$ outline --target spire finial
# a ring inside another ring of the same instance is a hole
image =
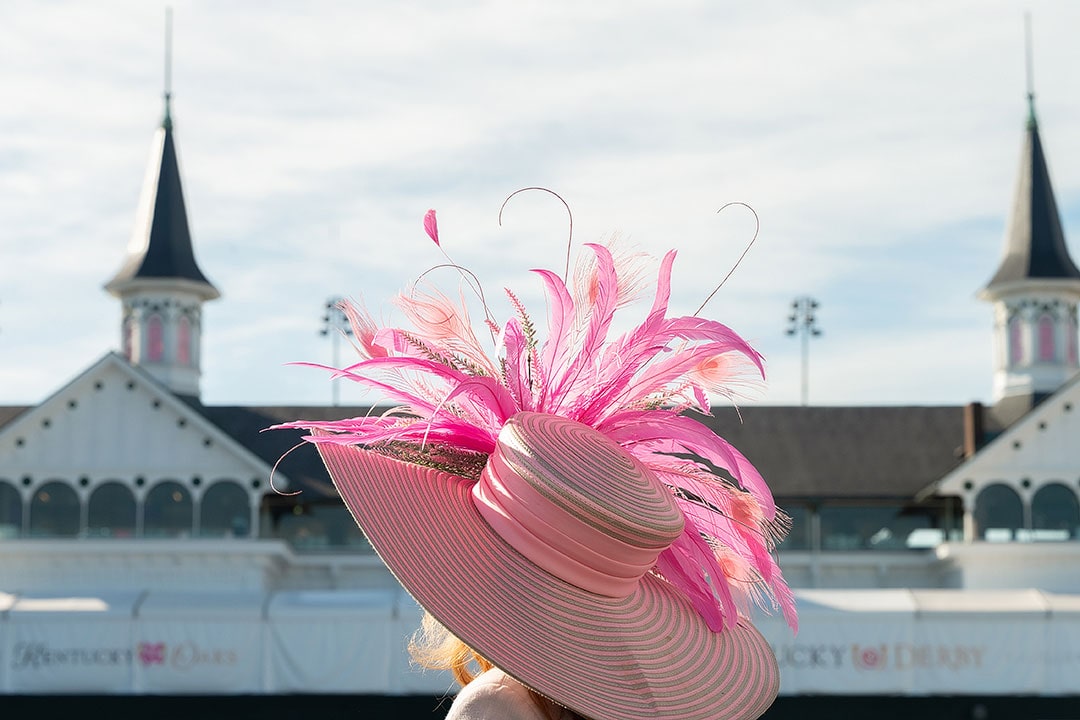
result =
[[[1035,95],[1034,91],[1032,33],[1031,28],[1031,12],[1025,12],[1025,39],[1026,61],[1026,79],[1027,95],[1029,110],[1028,125],[1033,129],[1036,125],[1036,120],[1034,104],[1034,99]]]
[[[172,129],[171,108],[171,75],[172,53],[172,10],[171,6],[166,6],[165,29],[164,100],[165,105],[164,114],[162,125],[165,129]]]

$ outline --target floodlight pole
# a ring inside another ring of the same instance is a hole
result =
[[[342,336],[352,336],[352,329],[344,312],[339,305],[344,299],[340,297],[331,297],[326,301],[322,318],[323,326],[319,331],[320,335],[325,336],[330,335],[332,344],[332,366],[337,370],[340,366],[340,356],[339,343]],[[339,406],[339,384],[336,378],[331,383],[333,406]]]
[[[816,325],[816,311],[819,307],[819,301],[809,296],[799,296],[791,303],[791,312],[788,318],[790,324],[786,331],[787,335],[792,336],[799,333],[801,342],[801,403],[804,407],[808,405],[808,382],[809,342],[810,338],[819,336],[823,333]]]

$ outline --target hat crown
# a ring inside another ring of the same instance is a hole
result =
[[[669,546],[683,531],[683,516],[670,493],[650,470],[611,439],[589,426],[560,416],[522,411],[510,418],[500,432],[496,454],[537,492],[571,515],[604,531],[613,537],[634,546],[663,549]]]
[[[547,571],[581,588],[613,597],[627,596],[655,563],[658,555],[682,535],[684,518],[673,497],[653,473],[611,439],[591,427],[563,417],[523,411],[511,417],[501,429],[497,445],[472,493],[476,507],[496,532],[514,548]]]

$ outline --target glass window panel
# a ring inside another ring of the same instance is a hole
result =
[[[275,525],[274,536],[285,540],[298,550],[326,550],[329,546],[329,540],[325,525],[311,512],[306,512],[307,508],[298,505],[293,512],[282,514]]]
[[[54,481],[45,484],[36,490],[31,500],[30,513],[30,536],[35,537],[74,537],[78,535],[80,527],[80,504],[75,490],[64,482]]]
[[[811,549],[811,525],[812,513],[810,507],[795,505],[784,505],[781,509],[789,515],[792,521],[791,530],[783,542],[779,545],[779,549],[786,551],[807,551]]]
[[[1080,502],[1075,492],[1062,483],[1051,483],[1039,489],[1035,494],[1032,501],[1032,535],[1034,540],[1067,540],[1080,537]]]
[[[143,534],[148,537],[185,537],[191,534],[193,522],[193,506],[191,497],[187,490],[177,482],[165,481],[154,486],[147,495],[144,505],[144,513]]]
[[[20,494],[14,485],[0,479],[0,540],[18,537],[21,533],[22,527],[22,502]]]
[[[248,537],[251,533],[251,521],[250,506],[247,493],[239,484],[229,481],[219,481],[207,489],[200,502],[200,535],[207,537]]]
[[[927,542],[925,530],[940,527],[941,521],[936,508],[918,507],[908,507],[896,505],[850,505],[832,504],[819,507],[820,527],[822,549],[828,551],[859,550],[902,550],[924,547]]]
[[[333,549],[340,549],[359,550],[373,552],[366,538],[344,504],[338,505],[318,505],[313,508],[316,515],[326,527],[329,547]]]
[[[1013,539],[1017,531],[1023,528],[1023,508],[1019,495],[1009,486],[999,483],[995,483],[987,486],[981,490],[976,498],[974,516],[978,536],[987,541],[1007,541]]]
[[[295,506],[291,511],[275,516],[272,536],[286,540],[298,550],[319,551],[349,550],[354,551],[373,552],[367,540],[344,505],[315,505]]]
[[[136,502],[132,491],[120,482],[107,482],[95,489],[89,498],[87,533],[89,537],[122,538],[129,538],[135,535]]]

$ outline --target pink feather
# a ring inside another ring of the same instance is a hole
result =
[[[424,220],[424,228],[427,234],[436,245],[441,247],[439,240],[436,216],[436,211],[433,209],[429,209],[425,215]]]
[[[599,429],[632,453],[694,453],[723,469],[727,470],[742,487],[752,494],[762,508],[764,516],[770,520],[775,517],[776,508],[771,492],[761,476],[749,461],[732,446],[705,426],[689,417],[661,411],[638,411],[622,413],[598,425]]]
[[[504,382],[522,410],[532,410],[534,405],[533,400],[533,392],[527,377],[528,353],[528,343],[517,318],[512,318],[505,323],[500,343],[505,349]]]
[[[553,375],[554,369],[562,365],[570,349],[571,342],[570,335],[575,309],[574,302],[561,278],[551,271],[545,270],[533,270],[543,278],[549,307],[549,336],[543,346],[540,358],[544,374],[550,379]],[[546,399],[548,394],[548,389],[545,384],[541,389],[537,410],[547,411]]]
[[[518,407],[509,391],[492,378],[486,377],[476,377],[458,383],[451,393],[447,397],[445,401],[449,402],[462,395],[467,395],[478,402],[478,405],[492,412],[500,425],[504,424],[508,419],[518,411]]]
[[[565,408],[572,407],[584,390],[580,385],[591,385],[591,374],[585,374],[585,383],[578,384],[586,370],[601,354],[601,348],[611,324],[618,300],[618,278],[610,251],[605,247],[595,244],[585,244],[595,253],[597,265],[595,287],[591,300],[588,326],[580,347],[568,366],[551,368],[551,381],[553,388],[549,394],[550,412],[577,419],[572,412],[567,412]]]
[[[738,612],[723,572],[712,551],[702,538],[692,520],[687,519],[684,531],[680,537],[658,557],[656,569],[666,580],[683,592],[714,633],[722,631],[726,625],[733,625],[737,622]]]
[[[348,301],[343,301],[339,306],[349,322],[354,340],[353,344],[359,355],[366,358],[377,357],[384,357],[389,353],[375,342],[378,328],[374,321],[364,309]]]

